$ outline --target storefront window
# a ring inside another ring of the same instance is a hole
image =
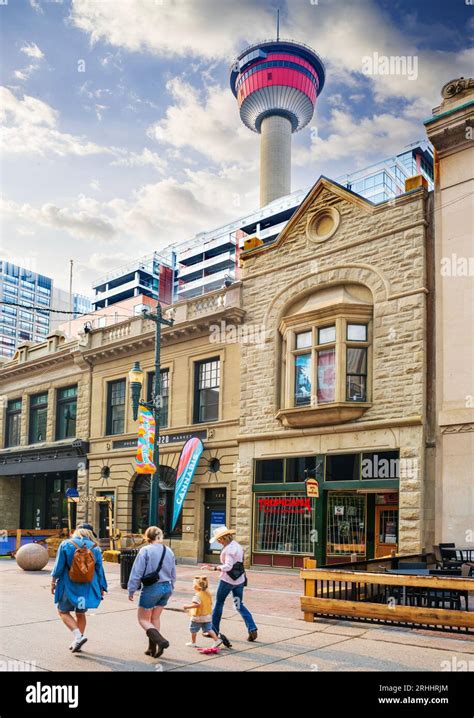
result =
[[[48,407],[48,393],[32,395],[30,401],[29,442],[30,444],[42,442],[46,440],[47,413]]]
[[[399,479],[400,475],[400,460],[398,451],[390,451],[382,452],[370,452],[362,454],[361,469],[361,476],[362,480],[369,479]],[[404,470],[408,473],[407,469],[413,468],[414,472],[416,469],[416,461],[405,460]]]
[[[68,505],[66,493],[67,489],[77,485],[76,473],[68,472],[58,474],[41,474],[22,476],[21,511],[20,520],[22,528],[29,529],[55,529],[68,528]],[[71,524],[75,526],[76,504],[71,504]]]
[[[324,456],[305,456],[307,457],[287,458],[285,462],[286,463],[285,482],[303,482],[310,478],[315,478],[322,481],[324,468]]]
[[[307,478],[315,478],[322,481],[324,474],[324,456],[320,455],[312,455],[308,456],[284,458],[266,459],[260,459],[255,461],[255,484],[266,484],[301,483],[305,482]]]
[[[328,496],[327,513],[327,556],[349,556],[353,553],[366,556],[366,496],[347,493],[338,493],[330,491]]]
[[[75,386],[59,389],[57,395],[57,412],[56,439],[59,440],[67,438],[74,438],[76,434],[77,395],[77,385]]]
[[[360,454],[335,454],[326,456],[326,481],[341,481],[358,480],[360,471]]]
[[[270,552],[311,555],[315,547],[311,543],[313,523],[313,513],[311,507],[311,500],[306,497],[304,493],[282,493],[260,494],[255,494],[255,523],[254,550],[261,552]]]
[[[255,483],[283,483],[284,479],[284,459],[271,459],[267,460],[256,460],[256,466]]]

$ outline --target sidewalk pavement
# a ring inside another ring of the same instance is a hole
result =
[[[299,605],[302,583],[297,574],[252,570],[248,571],[249,585],[245,592],[245,603],[254,615],[259,631],[258,642],[248,643],[245,625],[228,599],[221,629],[232,641],[233,649],[222,649],[218,655],[204,655],[184,644],[189,640],[188,617],[181,608],[192,597],[192,579],[199,567],[179,565],[176,589],[162,617],[162,632],[171,644],[159,660],[143,655],[148,640],[136,620],[137,595],[133,604],[128,601],[127,592],[120,588],[120,566],[105,563],[109,591],[100,607],[88,612],[87,641],[81,653],[71,654],[68,648],[72,637],[58,617],[50,590],[51,563],[41,572],[23,572],[12,559],[1,559],[0,563],[1,584],[0,635],[0,670],[13,670],[13,661],[24,661],[37,671],[348,671],[428,671],[451,670],[474,670],[474,640],[469,637],[334,620],[319,620],[313,623],[303,622]],[[214,594],[219,574],[209,572],[211,590]],[[197,642],[203,646],[210,646],[211,641],[200,636]]]

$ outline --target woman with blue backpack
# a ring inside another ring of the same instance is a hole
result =
[[[107,589],[107,583],[103,569],[102,554],[91,524],[83,523],[77,527],[71,538],[62,542],[59,547],[52,573],[51,591],[58,608],[59,616],[63,622],[72,633],[74,638],[69,648],[73,653],[78,652],[87,640],[85,636],[86,622],[86,611],[90,608],[97,608],[100,604]],[[75,611],[75,619],[70,613]]]

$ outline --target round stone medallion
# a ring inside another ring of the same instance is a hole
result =
[[[308,219],[307,230],[306,230],[308,238],[312,241],[317,242],[323,242],[330,238],[336,231],[340,222],[340,215],[338,211],[332,207],[330,208],[324,208],[318,211]]]

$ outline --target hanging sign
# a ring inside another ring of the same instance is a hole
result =
[[[313,478],[310,478],[305,481],[306,487],[306,496],[312,498],[319,498],[319,484],[317,480]]]
[[[154,474],[157,468],[153,462],[153,453],[155,436],[156,424],[155,420],[151,411],[143,406],[139,407],[139,422],[138,439],[136,457],[136,472],[139,474]]]

